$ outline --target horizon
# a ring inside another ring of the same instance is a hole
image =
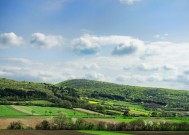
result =
[[[20,0],[0,0],[0,78],[6,78],[19,81],[44,82],[53,84],[67,80],[80,78],[82,79],[95,80],[127,85],[182,90],[189,90],[189,59],[189,31],[189,0],[103,0],[104,1],[92,0],[30,0],[26,1]]]
[[[87,79],[79,78],[64,80],[59,82],[53,83],[42,82],[36,81],[31,81],[21,80],[17,80],[6,78],[0,78],[1,79],[5,79],[14,81],[23,82],[39,83],[43,84],[43,83],[55,85],[63,82],[70,81],[79,80],[94,81],[105,83],[113,84],[118,85],[127,86],[136,87],[151,88],[163,89],[173,91],[189,91],[188,89],[174,89],[163,87],[156,87],[150,86],[136,85],[131,85],[124,83],[126,84],[121,83],[117,83],[105,81],[95,80]]]

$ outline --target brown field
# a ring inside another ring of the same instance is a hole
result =
[[[0,135],[91,135],[89,134],[76,132],[76,131],[60,130],[53,131],[49,130],[50,131],[34,130],[22,130],[24,131],[20,130],[0,130]]]
[[[26,118],[0,118],[0,129],[6,129],[9,124],[14,121],[17,122],[15,121],[20,121],[25,125],[23,126],[27,126],[25,127],[29,126],[34,128],[36,124],[37,124],[44,120],[44,119],[48,119],[44,117],[39,117],[41,118],[37,117],[28,117]]]
[[[0,135],[92,135],[90,134],[82,133],[74,131],[64,130],[58,130],[50,131],[52,130],[47,131],[37,130],[0,130]],[[189,132],[183,131],[178,131],[180,132],[176,131],[124,131],[126,132],[121,132],[119,133],[124,133],[136,135],[189,135]],[[110,133],[109,135],[111,135]]]
[[[103,115],[100,113],[88,110],[81,108],[73,108],[74,110],[85,113],[90,114]]]

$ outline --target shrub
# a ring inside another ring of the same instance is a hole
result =
[[[42,122],[36,125],[35,129],[40,130],[49,130],[51,126],[50,125],[49,121],[45,120],[42,121]]]
[[[107,128],[106,123],[104,122],[99,122],[97,125],[97,130],[106,130]]]
[[[11,122],[8,126],[7,129],[16,130],[23,129],[23,125],[21,121],[13,122],[15,121]]]

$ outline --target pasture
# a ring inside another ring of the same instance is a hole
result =
[[[19,117],[28,116],[28,114],[21,111],[19,111],[15,109],[8,105],[0,105],[0,117]]]

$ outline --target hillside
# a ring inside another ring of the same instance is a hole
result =
[[[188,105],[189,97],[189,91],[179,90],[175,90],[160,88],[143,87],[124,85],[120,85],[106,82],[96,81],[81,79],[77,79],[73,80],[70,80],[59,83],[55,86],[62,87],[68,86],[79,90],[82,95],[85,96],[92,98],[104,98],[123,101],[140,103],[148,105],[157,106],[165,106],[169,108],[180,108],[185,110],[189,110],[189,103]]]
[[[75,103],[77,99],[74,99],[73,101],[74,95],[71,93],[67,93],[69,92],[64,93],[65,91],[69,91],[70,89],[68,88],[64,89],[60,89],[57,87],[51,84],[43,83],[30,82],[22,81],[18,81],[2,78],[0,78],[0,103],[3,104],[24,104],[28,105],[29,104],[38,105],[39,103],[39,101],[36,102],[32,100],[43,100],[52,102],[54,104],[48,103],[49,104],[48,105],[55,106],[71,108],[72,106],[72,101],[74,102],[75,100]],[[45,106],[48,104],[45,103],[41,104]],[[27,101],[32,101],[30,102]]]
[[[42,99],[48,98],[53,96],[53,94],[52,90],[49,89],[51,85],[51,84],[42,83],[38,83],[22,81],[18,81],[2,78],[0,78],[0,98],[7,97],[7,99],[12,100],[18,100],[15,98],[19,98],[20,100],[30,98],[44,98]]]
[[[107,100],[105,101],[118,102],[118,101],[129,104],[134,104],[142,106],[147,109],[155,109],[160,108],[166,110],[189,111],[189,105],[188,103],[189,99],[189,91],[178,90],[174,90],[159,88],[142,87],[125,85],[121,85],[105,82],[96,81],[81,79],[77,79],[64,81],[59,83],[55,85],[43,83],[38,83],[22,81],[16,81],[3,78],[0,78],[0,99],[1,103],[7,103],[8,100],[11,105],[10,101],[15,101],[38,100],[46,100],[52,102],[51,106],[56,106],[69,108],[76,107],[80,107],[89,108],[88,105],[90,104],[87,99],[94,99],[102,101]],[[105,107],[109,107],[109,105],[105,105]]]

